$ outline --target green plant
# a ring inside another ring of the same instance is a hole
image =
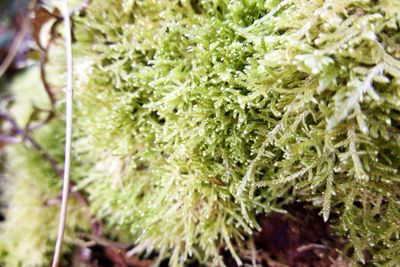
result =
[[[24,145],[14,145],[6,150],[8,160],[6,165],[7,175],[10,179],[1,185],[5,192],[1,200],[8,205],[4,215],[7,219],[0,227],[0,240],[1,262],[6,266],[48,266],[56,236],[58,207],[58,198],[60,187],[60,180],[59,176],[44,158],[42,153]],[[88,225],[84,207],[74,199],[70,201],[69,219],[67,230],[66,250],[71,249],[72,245],[77,242],[77,234],[88,231]],[[62,152],[58,143],[62,137],[62,124],[56,121],[35,133],[34,137],[38,139],[39,143],[44,145],[45,149],[55,156],[62,157]]]
[[[193,258],[215,266],[223,264],[219,248],[224,243],[237,261],[242,262],[234,249],[257,229],[256,214],[281,210],[282,205],[294,201],[310,202],[321,210],[323,218],[348,239],[354,262],[369,262],[376,265],[395,266],[399,263],[400,121],[400,4],[395,0],[378,1],[352,0],[321,1],[317,0],[215,1],[126,1],[93,1],[84,17],[75,18],[75,49],[78,53],[76,67],[79,72],[75,93],[76,113],[75,153],[81,164],[75,168],[80,177],[77,187],[88,193],[90,206],[98,218],[104,221],[110,232],[115,231],[137,244],[138,249],[157,250],[162,257],[169,257],[170,266],[181,266]],[[366,251],[372,255],[372,259],[365,259]]]

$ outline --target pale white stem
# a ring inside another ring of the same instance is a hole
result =
[[[66,119],[65,152],[64,168],[63,183],[62,200],[60,212],[60,218],[59,222],[58,233],[53,260],[52,267],[58,267],[61,256],[61,252],[64,234],[67,215],[68,200],[70,180],[71,143],[72,129],[72,116],[73,94],[73,69],[71,27],[68,4],[68,0],[62,0],[63,8],[63,13],[65,33],[66,60],[67,70],[67,82],[65,94],[66,100]]]

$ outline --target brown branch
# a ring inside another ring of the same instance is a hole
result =
[[[104,247],[104,251],[107,257],[118,267],[128,267],[126,262],[124,258],[124,256],[122,256],[120,252],[111,247]]]
[[[102,227],[101,223],[94,218],[93,214],[89,211],[87,214],[88,219],[91,225],[92,230],[92,234],[96,237],[101,237],[102,235]],[[71,192],[83,206],[89,209],[89,205],[85,197],[78,191],[73,191],[74,189],[74,184],[75,183],[71,182],[71,186],[72,192]]]
[[[48,52],[51,45],[56,38],[57,37],[52,37],[46,46],[45,50],[41,50],[40,53],[40,73],[44,88],[50,100],[52,108],[53,107],[54,107],[56,102],[56,98],[55,94],[48,81],[46,73],[45,67],[48,61]]]
[[[94,242],[93,245],[99,245],[105,247],[112,247],[116,249],[123,250],[125,251],[131,247],[131,245],[129,244],[111,241],[100,236],[87,235],[83,235],[83,238],[89,239],[90,241]]]
[[[50,49],[51,46],[54,42],[59,36],[52,33],[52,36],[44,48],[44,50],[40,50],[40,72],[42,83],[50,101],[51,106],[51,110],[48,112],[48,116],[41,122],[29,127],[29,131],[35,130],[43,126],[49,122],[54,118],[55,118],[56,113],[55,113],[56,95],[47,78],[46,69],[45,70],[46,65],[48,62],[48,53]],[[52,28],[53,29],[57,23],[54,23],[54,24]]]
[[[45,151],[42,146],[33,139],[22,127],[18,126],[17,122],[8,114],[4,113],[0,113],[0,118],[10,123],[12,127],[12,131],[16,134],[22,136],[24,140],[28,141],[41,155],[51,166],[55,172],[59,175],[63,175],[63,169],[58,166],[58,162]]]
[[[23,22],[21,28],[14,39],[11,45],[11,47],[3,62],[0,66],[0,76],[1,78],[8,69],[12,63],[18,52],[24,40],[27,36],[30,30],[30,16],[32,12],[32,10],[36,4],[36,0],[32,0],[29,7],[28,11],[28,15],[25,17]]]
[[[28,130],[31,131],[35,130],[43,126],[52,120],[55,116],[55,105],[57,100],[56,95],[54,91],[47,78],[46,67],[48,60],[48,55],[51,45],[60,37],[56,31],[57,25],[61,22],[62,18],[58,15],[58,11],[56,10],[52,13],[43,8],[39,8],[36,12],[36,16],[33,22],[34,29],[33,34],[34,39],[39,49],[40,53],[40,58],[39,63],[41,80],[48,97],[51,105],[51,109],[48,113],[47,117],[43,121],[36,124],[28,127]],[[55,20],[54,21],[50,30],[50,39],[48,40],[46,45],[42,45],[40,38],[40,32],[43,25],[51,19]]]
[[[4,113],[0,113],[0,118],[10,123],[12,128],[11,130],[14,134],[22,136],[22,140],[12,135],[4,135],[0,137],[0,141],[13,141],[14,144],[17,141],[28,141],[37,152],[42,156],[44,160],[48,162],[56,174],[57,173],[60,177],[63,177],[64,170],[60,167],[58,162],[49,154],[45,150],[33,137],[28,134],[28,132],[18,125],[16,121],[8,114]],[[93,215],[89,212],[87,216],[91,224],[93,235],[97,236],[101,236],[101,224],[95,220]],[[77,199],[85,208],[89,206],[85,198],[81,193],[77,191],[73,191],[75,185],[71,180],[70,186],[72,193]]]

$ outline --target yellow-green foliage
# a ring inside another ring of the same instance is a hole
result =
[[[24,147],[20,146],[7,150],[8,154],[12,159],[12,163],[8,167],[10,171],[6,174],[9,179],[8,183],[5,187],[6,193],[3,197],[8,209],[5,213],[6,221],[0,225],[0,250],[3,254],[0,262],[4,262],[4,266],[21,266],[25,267],[42,266],[49,266],[56,238],[58,221],[59,205],[46,206],[46,201],[53,200],[57,197],[60,189],[58,181],[59,177],[49,170],[42,158],[35,153]],[[65,251],[73,244],[73,239],[76,230],[81,229],[81,231],[87,229],[86,217],[83,212],[85,208],[79,208],[79,206],[75,201],[71,201],[69,212],[66,244]]]
[[[348,239],[354,262],[365,262],[364,252],[369,251],[372,256],[370,264],[396,267],[400,262],[400,173],[400,44],[399,23],[400,5],[397,0],[234,0],[106,1],[94,0],[83,17],[75,18],[76,79],[75,152],[80,165],[75,167],[79,188],[87,192],[92,209],[111,231],[115,230],[140,248],[159,251],[162,257],[170,257],[170,266],[183,266],[193,258],[213,266],[223,265],[219,249],[224,243],[240,264],[233,248],[258,229],[255,215],[280,209],[282,204],[297,200],[310,202],[321,211],[321,216]],[[329,219],[331,213],[337,213],[334,219]]]
[[[354,260],[364,262],[364,250],[370,251],[376,264],[398,262],[399,249],[400,131],[400,62],[399,5],[397,0],[378,1],[356,0],[323,1],[319,0],[216,1],[94,1],[76,31],[78,46],[89,53],[92,63],[83,76],[89,80],[77,87],[78,123],[80,127],[80,155],[92,161],[94,166],[80,184],[89,193],[91,204],[98,216],[114,227],[127,230],[136,242],[169,254],[171,266],[181,265],[193,256],[205,262],[221,264],[218,249],[222,242],[234,253],[231,243],[240,243],[244,236],[258,228],[254,215],[279,207],[277,199],[310,201],[321,208],[321,214],[327,222],[332,211],[339,214],[339,218],[328,221],[350,239],[350,247],[355,247]]]
[[[51,168],[48,162],[44,161],[40,154],[31,148],[21,145],[15,145],[5,150],[8,158],[6,175],[7,180],[3,189],[5,193],[2,197],[2,201],[7,208],[5,214],[6,221],[0,225],[0,249],[2,256],[0,261],[7,267],[20,266],[26,267],[41,266],[49,266],[57,232],[59,205],[53,204],[49,207],[46,203],[57,202],[60,189],[60,178]],[[65,249],[67,251],[76,240],[76,233],[88,230],[88,224],[85,212],[85,207],[81,207],[75,200],[71,200],[68,217],[66,240],[67,245]],[[63,129],[61,123],[54,123],[41,130],[34,135],[43,143],[50,153],[55,152],[52,147],[60,149],[59,140],[63,139],[58,130]]]
[[[9,93],[12,94],[14,101],[10,111],[15,118],[17,123],[22,127],[26,127],[29,120],[32,119],[31,116],[35,112],[35,108],[40,108],[44,110],[48,110],[51,109],[50,101],[48,98],[40,79],[40,71],[38,67],[34,67],[26,70],[21,74],[16,76],[10,84],[9,88],[7,88]]]
[[[57,201],[61,188],[61,177],[55,173],[51,166],[38,151],[33,148],[30,143],[11,145],[6,147],[4,153],[7,159],[3,167],[6,171],[1,182],[2,197],[1,202],[5,209],[3,210],[6,220],[0,224],[0,265],[7,267],[30,267],[49,266],[57,233],[59,207]],[[38,69],[34,67],[16,78],[12,86],[15,103],[11,108],[12,112],[21,126],[25,127],[28,119],[33,111],[33,105],[38,108],[44,108],[48,107],[47,95],[40,91],[42,85],[35,75]],[[33,138],[56,160],[62,164],[63,154],[64,125],[63,120],[56,120],[33,133]],[[85,207],[81,207],[73,198],[70,202],[68,217],[65,252],[76,242],[76,233],[88,230],[88,223],[85,212]],[[49,207],[46,203],[53,203]]]

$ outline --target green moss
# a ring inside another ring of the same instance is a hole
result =
[[[54,202],[57,198],[61,189],[61,179],[39,153],[32,149],[23,145],[14,145],[6,150],[8,159],[6,167],[7,171],[6,175],[7,181],[4,187],[6,193],[2,196],[3,202],[7,208],[4,214],[6,219],[4,223],[0,224],[0,249],[4,255],[0,257],[5,266],[49,266],[57,234],[59,205],[46,203]],[[84,207],[80,206],[73,198],[70,202],[68,218],[65,251],[69,250],[76,241],[76,234],[89,230]],[[63,129],[62,124],[57,122],[49,125],[35,133],[35,137],[43,144],[49,153],[54,153],[54,148],[63,148],[59,144],[60,137],[59,132]],[[59,151],[54,156],[62,156]]]
[[[41,83],[40,76],[40,72],[39,68],[33,67],[34,68],[29,68],[22,73],[16,76],[10,84],[8,88],[8,93],[12,94],[15,100],[12,106],[10,111],[17,121],[17,123],[23,127],[26,127],[28,123],[32,118],[32,114],[39,115],[35,109],[39,108],[45,110],[50,110],[51,108],[50,102],[43,87]]]
[[[254,215],[279,207],[277,199],[312,201],[327,221],[332,210],[341,216],[329,222],[350,239],[355,249],[354,260],[364,261],[363,250],[369,250],[373,255],[372,263],[385,263],[396,260],[394,255],[398,254],[399,215],[399,113],[400,75],[398,22],[399,6],[393,1],[181,1],[126,1],[122,4],[110,3],[106,5],[95,0],[82,24],[81,35],[94,37],[79,44],[93,49],[96,54],[88,75],[88,82],[78,88],[79,121],[86,144],[82,152],[97,163],[82,182],[82,187],[89,192],[91,203],[99,216],[112,225],[128,230],[136,241],[158,250],[171,252],[171,266],[179,265],[193,255],[205,262],[219,262],[218,247],[224,242],[233,250],[228,240],[237,243],[257,228]]]
[[[53,170],[51,165],[44,159],[42,154],[33,148],[27,140],[24,144],[9,145],[3,149],[6,159],[4,163],[5,172],[0,183],[2,194],[1,198],[2,212],[6,220],[0,224],[0,265],[10,267],[18,266],[25,267],[50,266],[57,233],[59,210],[58,199],[61,189],[61,177]],[[27,71],[21,74],[14,81],[11,88],[15,98],[11,109],[11,113],[22,127],[26,126],[34,107],[46,109],[49,105],[47,95],[41,91],[40,80],[35,80],[38,68],[33,67]],[[64,123],[60,118],[33,132],[32,136],[37,143],[42,146],[45,151],[58,162],[62,163],[63,157]],[[89,230],[85,207],[81,207],[75,199],[71,199],[68,217],[65,251],[70,250],[77,241],[76,235]],[[67,259],[63,259],[63,266],[66,266]]]
[[[400,146],[400,63],[399,6],[396,0],[376,1],[361,0],[313,1],[288,0],[198,1],[93,1],[85,17],[76,18],[75,42],[77,78],[75,97],[76,111],[75,153],[81,165],[76,168],[80,188],[88,193],[90,204],[97,217],[105,221],[107,227],[144,249],[160,251],[161,257],[170,257],[170,266],[183,266],[193,258],[214,266],[223,265],[219,248],[224,243],[239,263],[234,247],[258,229],[255,215],[281,209],[282,204],[294,201],[310,202],[321,210],[321,216],[339,232],[350,240],[348,248],[354,263],[365,262],[365,250],[372,255],[371,264],[389,266],[398,264],[400,252],[399,232]],[[338,215],[329,220],[331,213]]]

